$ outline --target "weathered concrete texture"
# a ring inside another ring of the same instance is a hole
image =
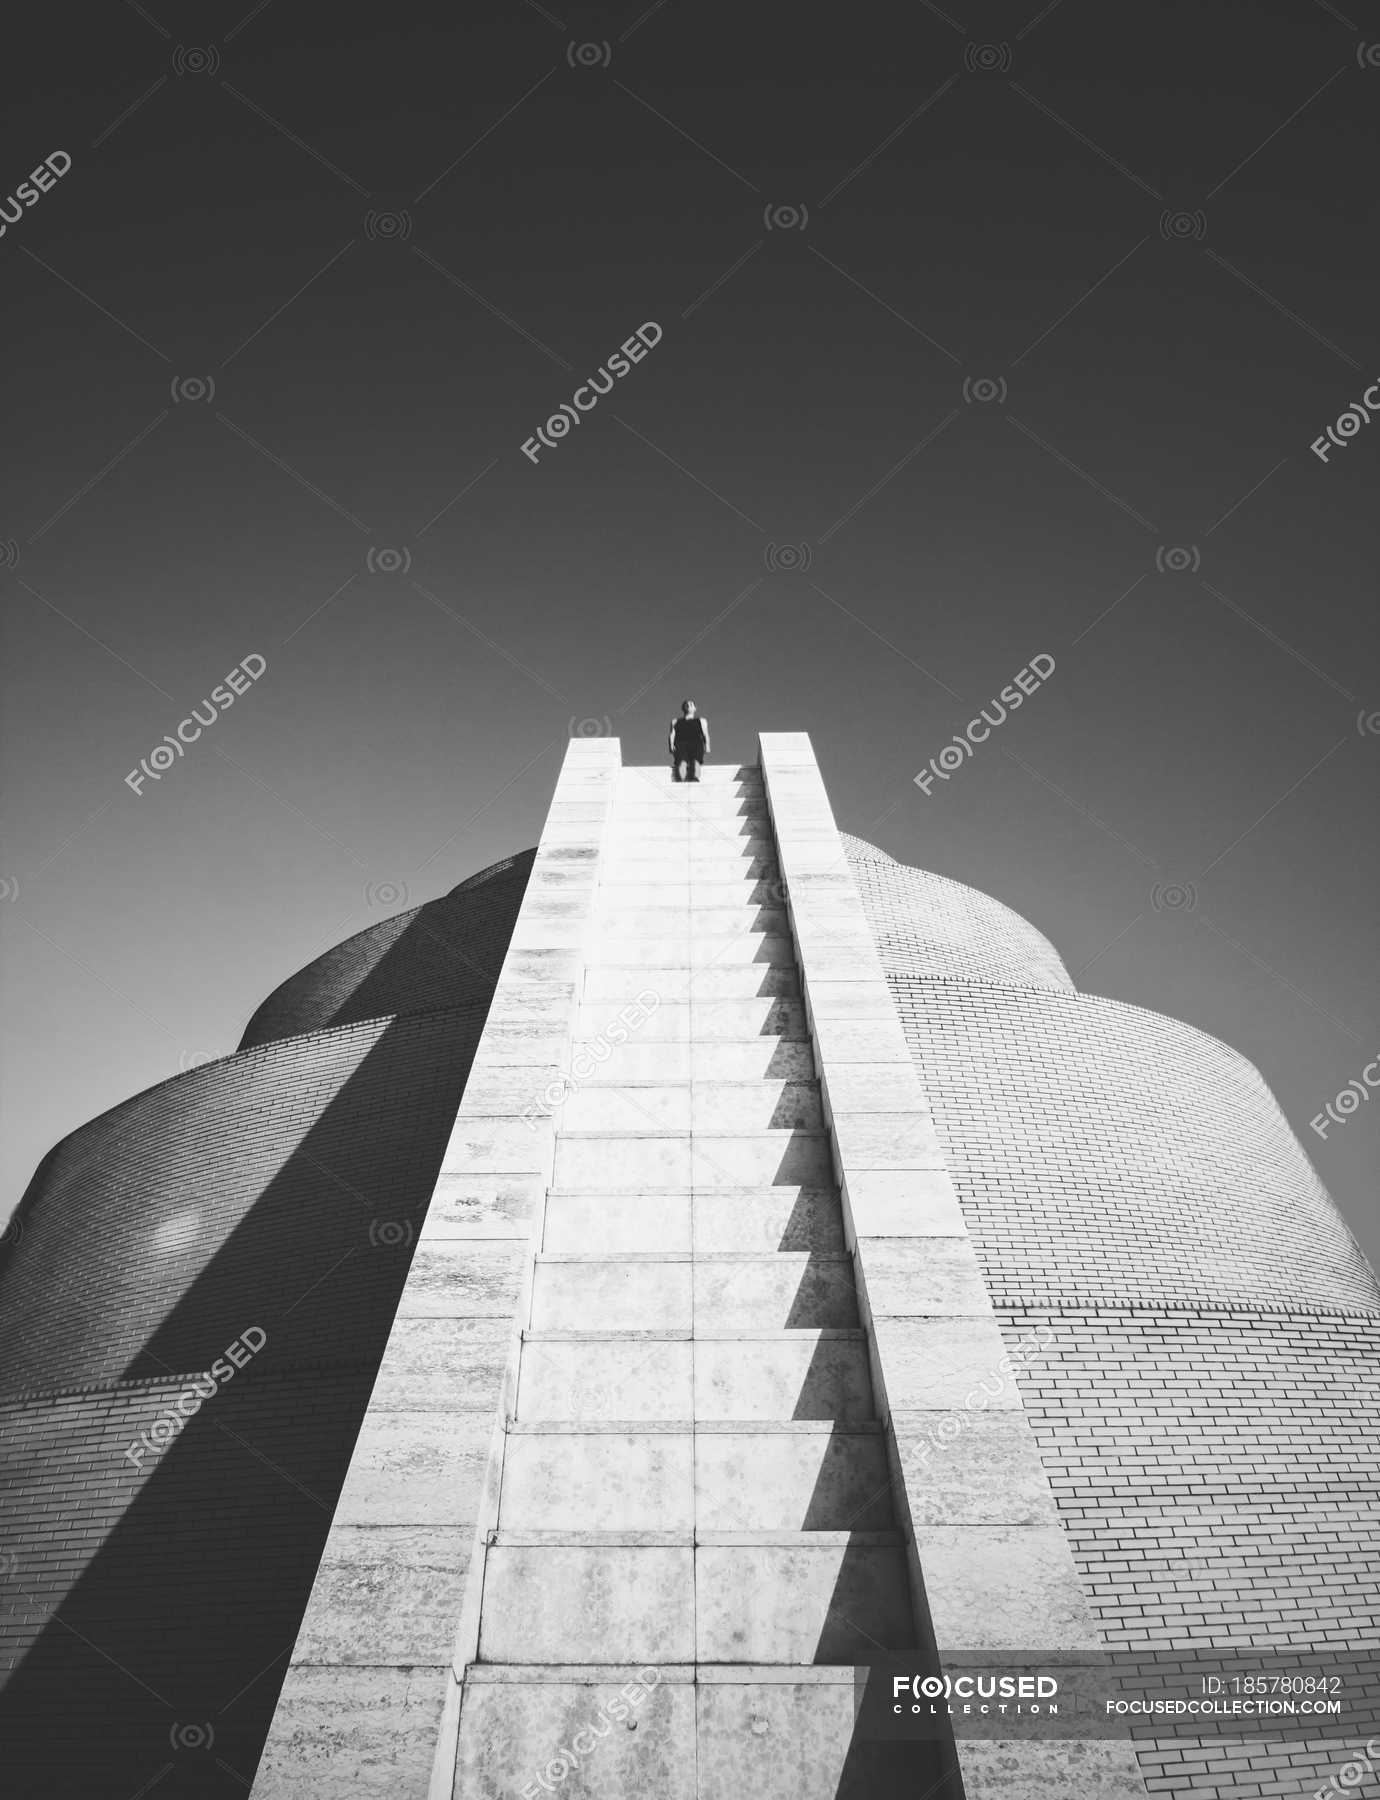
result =
[[[885,1371],[886,1391],[893,1420],[915,1411],[983,1408],[1020,1410],[1022,1401],[1014,1380],[1001,1374],[1005,1348],[987,1319],[955,1317],[951,1319],[874,1317],[873,1332],[878,1360]]]
[[[737,1336],[718,1341],[702,1338],[696,1339],[694,1372],[696,1417],[710,1420],[740,1419],[850,1420],[875,1418],[873,1392],[863,1332],[800,1330],[774,1337]]]
[[[453,1764],[459,1694],[450,1671],[474,1658],[486,1542],[497,1521],[503,1425],[517,1397],[517,1319],[527,1308],[545,1193],[551,1179],[553,1109],[561,1095],[618,747],[608,740],[571,744],[496,989],[336,1513],[254,1793],[342,1800],[377,1793],[418,1800],[429,1794],[434,1766]]]
[[[466,1678],[455,1795],[517,1791],[541,1744],[573,1729],[588,1696],[576,1667],[678,1659],[707,1675],[738,1672],[698,1714],[689,1681],[657,1690],[677,1756],[657,1764],[646,1750],[600,1750],[561,1774],[567,1793],[725,1795],[744,1791],[734,1758],[755,1772],[768,1714],[799,1743],[773,1745],[774,1793],[863,1792],[852,1734],[852,1684],[834,1682],[828,1708],[810,1717],[811,1684],[780,1680],[916,1641],[906,1548],[896,1530],[887,1440],[878,1421],[826,1115],[759,771],[676,790],[660,770],[622,770],[617,779],[586,965],[578,985],[572,1065],[584,1070],[561,1107],[522,1346],[515,1417],[506,1434],[496,1540],[488,1547],[478,1655]],[[891,1156],[930,1153],[930,1137],[891,1115],[906,1092],[891,1069],[862,1071],[849,1127],[885,1180]],[[925,1264],[937,1292],[963,1293],[966,1275],[943,1245]],[[764,1711],[743,1712],[765,1681]]]
[[[854,1742],[852,1666],[937,1638],[941,1652],[1083,1648],[1096,1642],[924,1096],[806,737],[764,738],[762,769],[716,770],[696,788],[672,786],[663,769],[622,769],[611,740],[570,751],[512,941],[297,1652],[294,1675],[397,1664],[403,1655],[452,1674],[436,1688],[437,1720],[403,1759],[376,1733],[407,1800],[439,1800],[454,1769],[454,1800],[558,1789],[568,1795],[899,1800],[938,1752]],[[1096,1775],[1119,1766],[1074,1745],[1040,1765],[1072,1800],[1092,1800]],[[995,1797],[1022,1766],[1021,1748],[971,1765]],[[307,1691],[283,1715],[284,1755]],[[622,1682],[651,1668],[635,1705]]]
[[[866,1273],[868,1301],[875,1315],[893,1317],[977,1316],[990,1312],[991,1305],[972,1246],[961,1236],[938,1235],[865,1240],[868,1250]]]
[[[843,1200],[846,1241],[853,1252],[878,1404],[887,1422],[901,1529],[908,1533],[907,1556],[941,1658],[989,1648],[1055,1652],[1101,1644],[1066,1539],[1053,1520],[1053,1498],[1034,1446],[985,1281],[947,1170],[945,1155],[806,737],[781,735],[762,738],[764,777]],[[1038,1767],[1069,1800],[1106,1800],[1104,1746],[1070,1746]],[[982,1764],[987,1782],[1034,1766],[1016,1746],[1005,1761]],[[1127,1793],[1144,1792],[1125,1760],[1115,1766],[1132,1780]]]
[[[505,1452],[499,1518],[500,1538],[509,1533],[539,1532],[624,1531],[691,1532],[695,1522],[695,1445],[690,1433],[616,1431],[587,1434],[526,1430],[511,1434]]]
[[[521,1278],[526,1246],[521,1239],[457,1238],[424,1232],[413,1260],[399,1310],[400,1317],[510,1318],[517,1285]]]
[[[703,1682],[698,1689],[698,1800],[884,1800],[921,1800],[926,1784],[919,1771],[924,1751],[912,1745],[886,1746],[859,1742],[853,1739],[854,1692],[850,1670],[844,1681],[810,1682],[728,1680]]]
[[[827,1543],[707,1545],[696,1551],[696,1631],[698,1660],[706,1663],[859,1664],[882,1648],[899,1656],[914,1645],[915,1632],[904,1551],[892,1533],[843,1532]]]
[[[885,1439],[873,1420],[854,1427],[835,1419],[813,1424],[798,1422],[793,1427],[775,1426],[767,1442],[760,1427],[752,1430],[708,1430],[703,1419],[694,1441],[695,1518],[700,1531],[733,1532],[877,1531],[889,1529],[893,1522]]]
[[[511,1800],[526,1789],[559,1791],[564,1800],[607,1800],[607,1796],[655,1796],[657,1800],[696,1800],[695,1689],[691,1682],[662,1679],[658,1668],[607,1681],[470,1681],[466,1686],[461,1718],[455,1793],[467,1800]]]
[[[958,1752],[966,1800],[1144,1800],[1146,1789],[1133,1748],[1124,1742],[1075,1740],[1055,1741],[960,1741]]]
[[[914,1526],[974,1524],[1054,1525],[1057,1517],[1055,1504],[1030,1425],[1021,1410],[987,1411],[985,1393],[981,1407],[893,1415],[895,1434],[901,1449],[901,1466]]]
[[[1102,1644],[1065,1539],[1057,1525],[991,1526],[966,1521],[963,1525],[918,1525],[914,1533],[938,1643],[961,1659],[963,1651],[995,1649],[1065,1651],[1097,1650]]]
[[[384,1365],[374,1384],[371,1405],[387,1411],[433,1409],[448,1413],[489,1411],[508,1374],[512,1332],[508,1318],[491,1317],[415,1317],[396,1320],[390,1335]]]
[[[473,1510],[485,1485],[495,1422],[488,1412],[389,1411],[370,1405],[335,1513],[336,1526],[408,1524],[431,1524],[458,1528],[473,1521]]]
[[[547,1544],[507,1545],[499,1541],[489,1549],[478,1653],[483,1662],[517,1664],[686,1662],[694,1659],[694,1570],[692,1549],[634,1545]]]
[[[428,1214],[428,1232],[433,1237],[451,1235],[474,1237],[516,1238],[526,1234],[540,1207],[544,1185],[536,1175],[484,1177],[455,1173],[443,1173],[438,1181]],[[530,1093],[524,1084],[523,1105]]]
[[[333,1530],[317,1574],[313,1606],[293,1652],[298,1663],[376,1666],[405,1666],[423,1662],[436,1641],[442,1641],[458,1616],[471,1550],[471,1533],[462,1529],[352,1526]]]
[[[350,1666],[334,1663],[293,1665],[284,1683],[270,1736],[252,1790],[255,1800],[374,1800],[426,1796],[442,1714],[448,1669],[442,1667]]]
[[[548,1257],[539,1262],[535,1274],[530,1327],[539,1331],[578,1330],[597,1318],[609,1330],[656,1330],[662,1327],[689,1329],[692,1320],[693,1288],[690,1261],[598,1261],[588,1258],[561,1262]]]
[[[634,1422],[649,1419],[680,1421],[695,1417],[692,1351],[688,1330],[683,1339],[543,1337],[529,1333],[523,1347],[517,1409],[518,1416],[528,1422],[562,1420],[574,1423],[613,1418]]]

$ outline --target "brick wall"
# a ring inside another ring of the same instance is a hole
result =
[[[73,1134],[49,1160],[19,1210],[22,1232],[0,1269],[0,1394],[200,1369],[250,1323],[270,1330],[276,1357],[366,1356],[385,1336],[486,1010],[475,1008],[390,1019],[285,1040],[197,1068],[125,1103]]]
[[[535,852],[527,851],[478,873],[439,900],[388,918],[328,950],[272,992],[252,1016],[240,1044],[241,1049],[282,1037],[379,1016],[489,1001],[530,873]]]
[[[256,1014],[264,1042],[161,1084],[76,1131],[46,1156],[21,1204],[0,1263],[0,1540],[3,1790],[8,1799],[127,1800],[153,1787],[161,1800],[242,1797],[251,1783],[532,863],[529,853],[319,959]],[[267,1339],[245,1366],[195,1407],[187,1385],[255,1325]],[[138,1449],[160,1418],[168,1447]],[[282,1028],[329,1020],[331,1027],[277,1036]],[[177,1395],[191,1415],[178,1430]]]
[[[1380,1437],[1380,1316],[1212,1308],[1013,1309],[1002,1316],[1009,1345],[1023,1344],[1020,1386],[1085,1587],[1109,1647],[1277,1647],[1281,1652],[1330,1649],[1342,1660],[1357,1646],[1380,1644]],[[1223,1743],[1184,1738],[1144,1746],[1139,1759],[1151,1792],[1200,1796],[1312,1795],[1346,1760],[1341,1739],[1260,1739]],[[1360,1742],[1379,1728],[1373,1717]]]
[[[0,1637],[8,1677],[0,1696],[1,1790],[11,1800],[130,1800],[151,1785],[161,1800],[226,1800],[247,1793],[373,1378],[373,1364],[273,1368],[267,1349],[202,1406],[166,1450],[135,1467],[124,1452],[159,1419],[170,1414],[185,1384],[167,1379],[0,1402],[0,1430],[5,1440],[0,1516],[6,1606]]]
[[[1126,1298],[1371,1309],[1380,1306],[1380,1288],[1259,1073],[1236,1052],[1178,1021],[1098,997],[893,977],[891,984],[996,1303]]]
[[[1084,1587],[1108,1645],[1131,1650],[1241,1646],[1350,1651],[1380,1642],[1380,1446],[1380,1288],[1259,1073],[1232,1049],[1172,1019],[1039,980],[1034,961],[1018,976],[1007,947],[1020,939],[1001,921],[996,951],[940,969],[925,927],[913,962],[898,948],[887,974],[1008,1347],[1022,1346],[1020,1388]],[[1202,1800],[1304,1799],[1340,1771],[1353,1738],[1158,1739],[1137,1748],[1150,1791]],[[902,944],[895,922],[934,880],[874,858],[853,864],[875,929]],[[942,906],[971,908],[967,943],[991,943],[993,902],[956,888]]]
[[[1074,985],[1052,944],[1022,917],[990,896],[932,873],[902,865],[862,839],[839,834],[885,969],[890,973],[1071,990]]]

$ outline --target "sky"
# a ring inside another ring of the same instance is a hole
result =
[[[118,0],[80,17],[32,8],[10,28],[0,209],[0,354],[11,463],[0,506],[4,673],[0,936],[4,1216],[51,1144],[105,1107],[230,1050],[263,995],[330,944],[535,842],[571,733],[618,735],[626,763],[660,761],[667,718],[688,694],[711,719],[716,761],[752,760],[758,731],[810,731],[842,829],[1014,906],[1053,941],[1082,989],[1184,1018],[1257,1064],[1371,1258],[1380,1257],[1380,1112],[1360,1074],[1380,1051],[1374,933],[1380,704],[1375,618],[1380,349],[1374,172],[1380,33],[1329,0],[1228,4],[853,7],[483,4],[470,10]],[[944,780],[914,780],[1032,657],[1053,660],[1048,679]],[[242,664],[257,676],[161,769],[154,750]],[[641,327],[648,348],[599,396],[585,385]]]

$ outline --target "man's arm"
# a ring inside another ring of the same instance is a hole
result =
[[[674,755],[675,749],[674,733],[675,727],[675,719],[673,718],[668,726],[667,749],[669,754]]]
[[[704,748],[704,752],[706,757],[710,754],[710,737],[708,723],[706,719],[701,714],[701,724],[703,728]]]

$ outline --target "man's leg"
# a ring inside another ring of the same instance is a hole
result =
[[[699,769],[701,765],[698,761],[691,760],[686,763],[688,773],[686,779],[691,782],[699,782]]]

